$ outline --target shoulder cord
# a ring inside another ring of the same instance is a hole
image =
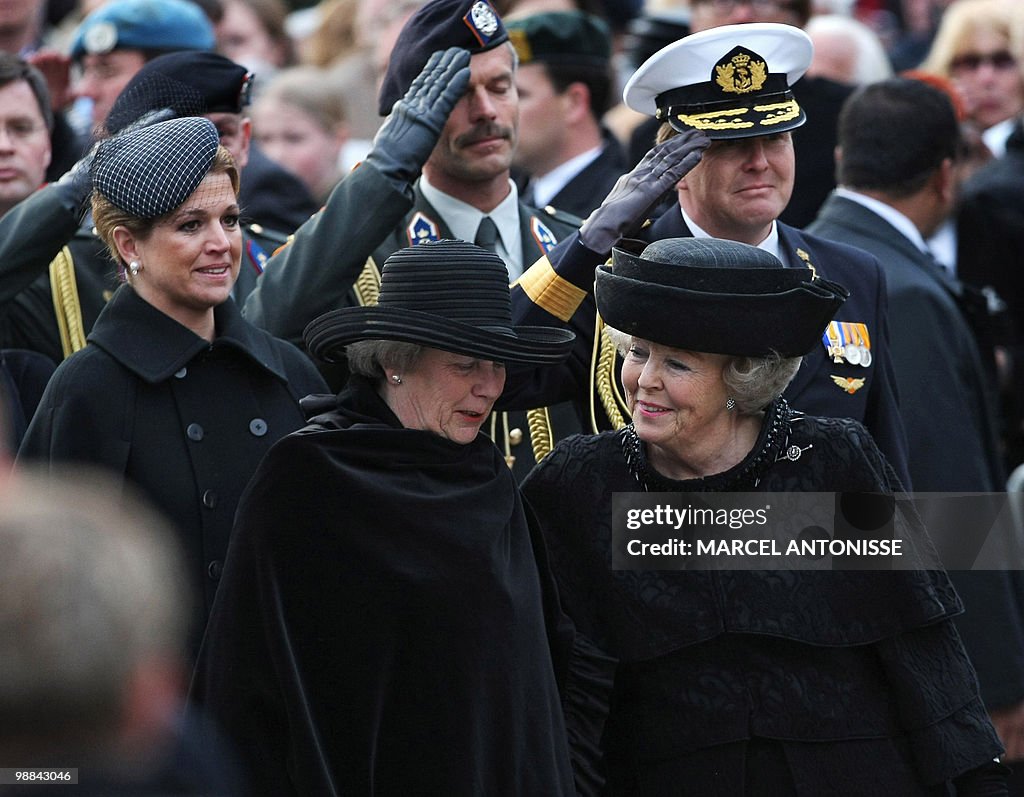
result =
[[[65,358],[86,346],[86,338],[76,280],[74,263],[69,247],[65,246],[49,264],[49,272],[52,299],[63,351]]]

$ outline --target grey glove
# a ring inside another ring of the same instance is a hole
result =
[[[91,195],[92,187],[91,169],[97,150],[104,140],[100,140],[93,144],[86,154],[73,165],[54,185],[54,189],[59,193],[61,202],[69,211],[80,217],[84,212],[86,203]],[[176,117],[178,113],[170,108],[162,108],[147,113],[121,130],[117,135],[123,135],[156,123]]]
[[[406,191],[411,183],[415,181],[437,142],[440,135],[455,104],[465,94],[470,78],[470,53],[465,49],[454,47],[434,52],[421,72],[413,82],[402,99],[397,102],[376,135],[366,161],[372,164],[401,191]]]
[[[649,212],[665,193],[675,186],[677,182],[698,164],[706,147],[710,144],[710,139],[700,131],[690,130],[653,147],[630,172],[620,177],[600,206],[585,221],[579,232],[580,239],[587,248],[598,253],[608,253],[616,243],[645,221]]]

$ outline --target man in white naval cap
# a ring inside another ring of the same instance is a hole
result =
[[[816,415],[856,418],[866,425],[906,485],[906,439],[899,413],[888,345],[886,284],[876,259],[862,251],[811,236],[776,220],[792,194],[795,164],[791,134],[806,118],[790,87],[808,68],[814,47],[800,28],[770,22],[717,27],[688,36],[658,51],[638,69],[625,88],[624,101],[633,109],[662,119],[658,144],[630,174],[624,177],[573,238],[558,245],[515,284],[512,299],[520,322],[570,324],[578,334],[581,357],[595,351],[595,363],[591,369],[560,369],[563,378],[575,380],[577,401],[587,404],[596,429],[618,426],[626,415],[610,364],[614,358],[601,356],[601,339],[595,344],[593,291],[594,269],[620,240],[634,235],[648,241],[687,236],[726,238],[765,249],[790,266],[813,267],[819,276],[842,284],[852,293],[784,394],[794,408]],[[652,222],[646,215],[664,192],[674,189],[679,202]],[[696,141],[706,147],[698,165],[689,163]]]

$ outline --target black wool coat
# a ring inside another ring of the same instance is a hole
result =
[[[219,579],[237,502],[263,455],[277,439],[300,427],[305,420],[298,399],[327,389],[313,363],[297,349],[246,322],[231,299],[215,309],[217,336],[211,344],[140,298],[128,284],[119,289],[98,318],[85,348],[62,362],[49,383],[19,451],[18,460],[92,464],[118,475],[149,498],[177,526],[196,600],[205,619]]]

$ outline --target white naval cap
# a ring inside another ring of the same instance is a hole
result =
[[[713,139],[752,137],[790,130],[803,124],[807,118],[791,93],[791,87],[808,69],[813,53],[811,38],[798,27],[777,23],[748,23],[716,27],[687,36],[659,50],[641,65],[626,84],[623,95],[625,104],[634,110],[667,121],[677,130],[700,129]]]

